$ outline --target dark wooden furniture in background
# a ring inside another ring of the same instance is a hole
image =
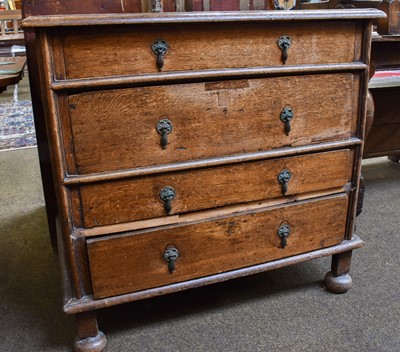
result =
[[[4,92],[8,86],[17,84],[23,78],[25,65],[26,65],[26,57],[0,57],[0,93]]]
[[[387,156],[393,161],[400,161],[400,85],[374,86],[372,79],[370,92],[374,103],[374,115],[367,131],[367,135],[364,152],[364,158]],[[399,20],[400,10],[400,0],[384,0],[378,4],[378,8],[386,13],[387,17],[378,19],[377,22],[377,30],[378,34],[373,36],[372,40],[371,55],[371,76],[376,72],[391,70],[400,70],[400,24]]]
[[[386,13],[386,18],[381,18],[377,20],[377,32],[381,35],[400,35],[400,21],[399,17],[400,13],[400,0],[383,0],[378,4],[377,8],[382,11]]]
[[[364,154],[364,158],[387,156],[393,161],[400,161],[400,104],[399,100],[400,94],[400,85],[398,86],[393,86],[370,88],[375,107],[373,121],[366,140]],[[371,55],[371,61],[372,71],[378,72],[388,70],[400,70],[400,35],[377,35],[373,37]]]
[[[30,17],[24,20],[27,38],[35,37],[43,99],[51,158],[59,212],[59,253],[64,265],[65,312],[77,315],[78,336],[75,351],[101,351],[106,343],[105,335],[98,331],[95,310],[100,308],[226,280],[325,256],[332,256],[332,269],[325,278],[326,287],[334,292],[346,292],[351,286],[349,271],[352,250],[363,244],[354,234],[364,132],[372,20],[384,14],[376,10],[332,11],[211,12],[207,13],[90,15]]]

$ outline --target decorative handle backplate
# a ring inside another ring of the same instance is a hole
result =
[[[166,149],[168,142],[168,136],[172,131],[173,128],[172,123],[170,120],[165,118],[166,119],[163,119],[158,122],[156,127],[157,131],[161,136],[161,140],[160,144],[162,148],[162,149]]]
[[[282,194],[285,195],[288,189],[288,184],[292,176],[292,175],[290,171],[291,170],[285,169],[278,174],[278,180],[281,185],[282,189]]]
[[[163,12],[162,0],[152,0],[152,12]]]
[[[164,40],[156,40],[152,45],[151,47],[153,52],[157,57],[156,63],[157,63],[158,70],[161,71],[164,65],[164,56],[167,52],[169,48],[169,47],[168,43]]]
[[[294,113],[291,107],[285,107],[282,111],[280,115],[281,122],[282,121],[285,125],[285,131],[286,135],[289,135],[291,128],[290,122],[291,122],[294,116]]]
[[[279,227],[278,232],[278,236],[280,237],[281,241],[281,247],[284,249],[286,247],[287,243],[287,239],[289,236],[291,232],[291,228],[289,224],[283,224]]]
[[[169,215],[172,209],[172,201],[175,197],[176,194],[174,189],[172,187],[168,186],[165,186],[160,192],[160,197],[163,202],[164,202],[164,206],[165,212]]]
[[[178,249],[174,247],[170,247],[165,250],[163,255],[164,261],[165,259],[168,263],[168,269],[170,273],[174,273],[173,272],[175,269],[175,262],[178,258],[179,257],[179,253]]]
[[[285,64],[288,58],[288,49],[290,48],[292,41],[290,37],[288,36],[282,36],[278,39],[277,43],[279,47],[282,51],[281,59],[283,64]]]

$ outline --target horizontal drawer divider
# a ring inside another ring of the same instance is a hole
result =
[[[235,155],[184,162],[146,167],[117,171],[84,175],[69,175],[63,179],[63,184],[67,186],[72,185],[77,185],[124,179],[152,175],[169,172],[173,172],[232,164],[242,162],[246,162],[288,156],[293,156],[306,153],[310,153],[330,150],[348,147],[361,144],[363,142],[358,138],[351,138],[346,140],[310,145],[286,148],[281,148],[273,150]]]
[[[174,215],[137,221],[97,227],[86,229],[78,229],[71,235],[76,238],[81,237],[91,237],[107,235],[138,230],[150,229],[153,230],[157,227],[187,224],[198,222],[208,221],[248,212],[265,208],[273,208],[294,202],[307,201],[311,201],[321,197],[330,198],[344,192],[348,194],[351,190],[352,186],[349,184],[344,187],[329,189],[282,197],[261,201],[257,201],[244,204],[229,205],[213,209],[198,211],[180,215]]]
[[[264,76],[306,74],[312,74],[332,72],[340,72],[364,70],[368,67],[364,63],[358,62],[353,63],[309,65],[295,66],[279,66],[255,68],[245,68],[214,70],[172,72],[154,74],[150,74],[130,76],[116,76],[97,78],[62,80],[57,81],[51,84],[51,89],[55,91],[70,90],[84,90],[114,87],[148,85],[159,85],[167,83],[172,83],[197,80],[201,81],[208,80],[217,80],[227,78],[240,78]]]
[[[351,240],[345,240],[340,244],[330,247],[277,260],[252,266],[195,279],[169,285],[157,288],[148,289],[132,293],[101,299],[94,300],[92,296],[86,296],[81,299],[72,299],[69,297],[65,297],[64,313],[73,314],[80,313],[85,311],[98,309],[139,300],[171,293],[181,291],[189,288],[193,288],[216,283],[280,268],[291,265],[352,250],[362,247],[364,243],[360,238],[354,235]]]

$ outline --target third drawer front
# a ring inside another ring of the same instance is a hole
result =
[[[227,155],[265,151],[281,147],[298,146],[346,139],[354,134],[357,108],[359,80],[357,75],[343,73],[224,81],[108,90],[69,95],[69,102],[73,140],[73,147],[75,151],[76,170],[69,170],[69,174],[87,174],[216,157]],[[66,142],[69,143],[70,134],[66,134]]]
[[[347,196],[342,194],[321,199],[296,203],[273,208],[266,208],[241,213],[208,221],[179,226],[171,226],[154,230],[148,230],[96,239],[88,239],[87,244],[94,298],[102,298],[137,291],[215,274],[291,256],[339,244],[344,239],[347,214]]]
[[[350,178],[351,163],[350,151],[346,149],[337,151],[245,163],[144,177],[130,180],[126,180],[82,186],[80,189],[83,215],[85,227],[101,226],[184,213],[234,204],[266,200],[279,197],[343,187]]]

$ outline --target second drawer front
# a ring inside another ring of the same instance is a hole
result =
[[[99,298],[122,294],[201,277],[270,261],[338,244],[343,240],[345,233],[347,206],[347,197],[343,194],[322,199],[283,206],[273,209],[262,209],[235,216],[217,219],[212,221],[168,228],[97,239],[88,239],[87,244],[94,297]],[[284,247],[279,233],[288,235]],[[167,258],[174,261],[171,267]]]
[[[74,137],[73,146],[75,150],[76,170],[69,170],[69,174],[84,174],[163,164],[243,153],[266,151],[276,148],[312,144],[349,138],[353,132],[353,119],[357,113],[354,103],[357,99],[357,77],[349,73],[283,77],[146,87],[83,93],[69,96],[72,133]],[[289,131],[283,121],[290,115],[289,108],[292,112]],[[163,130],[165,135],[163,148]]]
[[[278,197],[334,188],[342,187],[348,182],[351,163],[349,149],[339,151],[322,153],[263,161],[253,162],[160,175],[125,181],[121,181],[82,186],[80,190],[84,222],[84,227],[90,227],[108,225],[163,216],[170,214],[178,214],[245,202],[260,201]],[[168,194],[173,198],[168,202],[166,198]]]

